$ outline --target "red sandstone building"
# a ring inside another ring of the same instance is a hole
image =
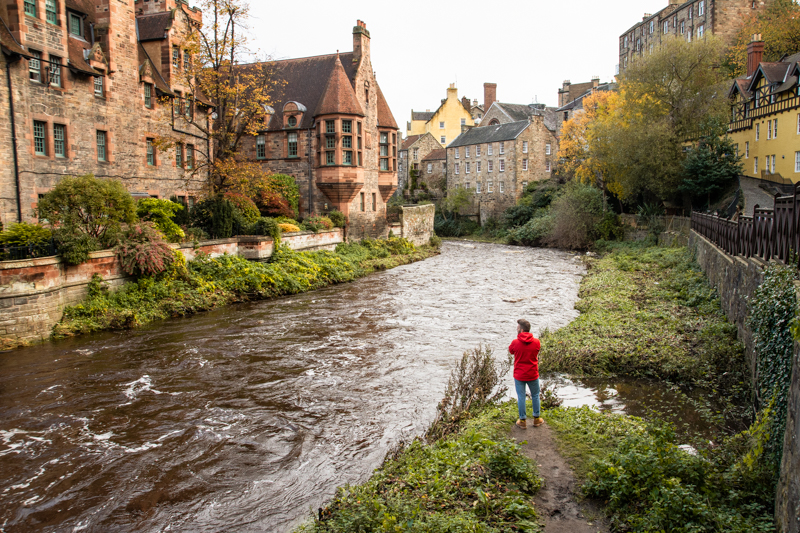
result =
[[[370,35],[364,22],[358,21],[353,30],[353,51],[349,52],[272,62],[277,83],[267,112],[270,116],[263,131],[243,143],[243,150],[249,159],[259,160],[266,171],[294,176],[301,193],[300,212],[305,215],[338,209],[348,216],[348,238],[376,237],[388,234],[386,219],[386,203],[397,188],[397,157],[398,127],[374,75],[370,54]]]
[[[166,198],[175,195],[187,202],[206,184],[206,175],[196,175],[191,171],[211,150],[207,139],[184,119],[186,114],[210,114],[210,102],[190,94],[181,77],[189,58],[180,45],[186,33],[202,23],[201,12],[180,0],[0,0],[0,67],[4,71],[0,89],[0,217],[4,224],[33,218],[38,199],[62,177],[88,173],[122,180],[133,194]],[[167,136],[178,141],[171,149],[159,150],[155,139]]]

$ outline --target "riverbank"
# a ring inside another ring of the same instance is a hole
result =
[[[83,303],[66,308],[62,320],[53,327],[52,338],[56,339],[104,330],[130,329],[161,319],[184,316],[238,302],[260,300],[310,291],[334,284],[349,282],[374,272],[426,259],[439,253],[439,247],[416,247],[404,238],[372,240],[366,239],[358,243],[338,244],[336,251],[296,252],[284,246],[278,248],[268,263],[254,262],[238,256],[226,255],[215,257],[200,255],[188,263],[180,252],[176,252],[176,259],[166,272],[153,277],[142,277],[112,292],[99,276],[95,276],[89,286],[89,295]]]

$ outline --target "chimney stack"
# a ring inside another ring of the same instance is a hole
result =
[[[365,23],[359,19],[353,29],[353,63],[359,64],[363,57],[369,61],[370,55],[370,34],[366,27],[366,23]]]
[[[470,100],[466,97],[462,97],[461,101],[463,106],[467,112],[470,112],[471,108],[470,104]]]
[[[496,100],[496,91],[497,83],[484,83],[484,112],[488,112],[488,111],[491,106]]]
[[[751,41],[747,46],[747,78],[751,77],[758,68],[759,65],[762,60],[765,43],[761,39],[761,34],[753,34]]]

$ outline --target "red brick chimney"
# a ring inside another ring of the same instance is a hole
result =
[[[751,41],[747,46],[747,77],[750,77],[757,69],[762,60],[765,43],[761,39],[761,34],[754,34]]]
[[[496,93],[497,83],[484,83],[484,112],[488,112],[489,108],[496,100]]]
[[[461,100],[462,105],[468,113],[469,111],[470,113],[471,108],[469,99],[468,98],[464,96]]]

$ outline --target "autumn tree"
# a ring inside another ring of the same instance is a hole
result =
[[[764,9],[747,17],[744,21],[737,35],[733,45],[727,51],[724,62],[726,73],[730,79],[746,75],[747,55],[747,46],[754,34],[760,34],[765,44],[764,49],[763,61],[779,61],[784,55],[790,55],[800,52],[800,5],[791,0],[771,0]]]

